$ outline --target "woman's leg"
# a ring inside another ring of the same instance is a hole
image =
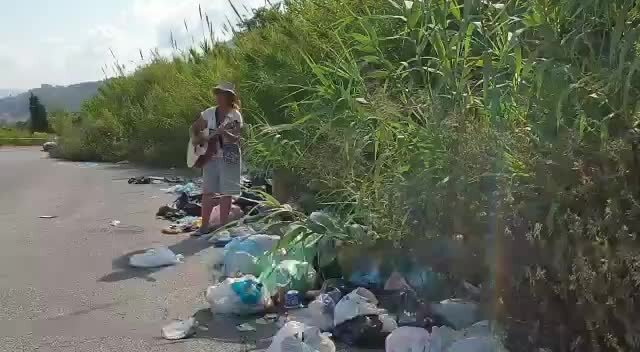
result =
[[[201,228],[196,235],[202,235],[207,233],[210,228],[211,215],[214,208],[218,203],[218,195],[220,191],[220,182],[218,161],[214,159],[208,162],[203,169],[203,187],[202,210],[201,214],[202,218],[202,224]]]
[[[201,214],[202,220],[202,227],[208,228],[209,226],[212,212],[217,202],[216,195],[212,193],[203,194],[202,203],[202,210]]]
[[[222,226],[226,225],[229,221],[229,217],[231,209],[232,201],[232,197],[230,196],[225,196],[227,195],[220,197],[220,225]]]

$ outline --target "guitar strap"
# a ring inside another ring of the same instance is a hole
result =
[[[216,127],[216,128],[220,128],[220,125],[221,127],[223,121],[220,117],[219,109],[217,106],[215,109]],[[217,139],[218,144],[218,148],[221,148],[223,144],[222,136],[220,135],[219,134]]]

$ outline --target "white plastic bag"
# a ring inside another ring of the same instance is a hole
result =
[[[181,320],[175,321],[169,324],[162,328],[161,333],[162,337],[168,340],[178,340],[186,338],[194,334],[195,332],[196,323],[195,318],[191,318],[186,320]]]
[[[378,301],[373,293],[363,288],[358,288],[341,299],[336,306],[334,313],[334,326],[337,326],[344,322],[359,316],[370,315],[377,315],[381,313],[381,309],[377,308]]]
[[[253,282],[257,282],[254,276],[249,275],[239,278],[229,278],[218,284],[210,287],[206,290],[205,296],[210,306],[212,313],[217,314],[235,314],[239,315],[254,314],[264,311],[271,303],[269,298],[264,295],[264,291],[261,292],[255,303],[249,303],[243,302],[243,298],[234,291],[233,284],[248,281]]]
[[[129,259],[129,264],[134,267],[145,268],[150,268],[159,267],[177,264],[182,262],[183,255],[173,253],[168,247],[157,247],[155,248],[149,249],[144,253],[132,255]]]
[[[435,350],[430,348],[430,341],[431,337],[428,331],[422,328],[412,327],[400,327],[392,332],[386,339],[385,352],[445,352],[440,350]]]
[[[444,352],[456,341],[464,337],[464,333],[460,331],[456,331],[450,328],[445,326],[439,327],[436,326],[432,328],[430,346],[431,350],[428,351],[432,352]]]
[[[471,301],[460,299],[447,299],[439,303],[433,304],[431,306],[433,312],[441,316],[457,330],[466,328],[478,321],[479,309],[477,304]]]
[[[382,330],[382,332],[389,333],[390,333],[398,329],[398,324],[397,322],[391,315],[387,314],[380,314],[379,318],[383,325]]]
[[[291,321],[284,325],[273,338],[273,342],[266,352],[336,352],[336,347],[332,340],[321,333],[317,327],[310,327],[298,322]]]
[[[327,294],[320,294],[316,299],[309,304],[308,308],[311,314],[313,326],[317,326],[320,330],[325,331],[330,331],[334,326],[334,311],[336,305],[332,298]]]
[[[240,237],[233,240],[225,246],[224,263],[224,272],[225,276],[235,276],[239,273],[244,274],[259,275],[261,271],[257,264],[260,256],[269,251],[275,246],[280,239],[280,236],[271,236],[258,234],[245,237]]]

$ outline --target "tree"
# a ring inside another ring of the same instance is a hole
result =
[[[49,132],[49,126],[47,118],[47,112],[45,107],[40,101],[38,97],[31,92],[29,99],[30,122],[30,126],[31,132]]]

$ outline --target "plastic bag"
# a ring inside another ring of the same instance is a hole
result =
[[[261,270],[258,264],[258,257],[262,256],[265,252],[270,251],[280,239],[279,236],[255,235],[244,237],[239,237],[233,240],[225,246],[224,265],[224,276],[236,276],[238,273],[256,275],[260,274]]]
[[[449,347],[456,341],[464,337],[463,332],[457,331],[445,326],[440,327],[434,326],[431,332],[431,340],[430,351],[437,352],[446,352]]]
[[[440,350],[435,350],[430,347],[431,334],[426,330],[421,328],[411,327],[402,327],[393,331],[386,339],[385,348],[385,352],[432,352],[445,352]]]
[[[259,278],[259,281],[264,284],[265,290],[270,296],[276,294],[280,288],[285,288],[285,290],[296,290],[300,292],[306,292],[313,286],[316,276],[316,270],[307,262],[295,260],[283,260],[278,264],[272,263],[272,269],[264,271]]]
[[[473,302],[461,299],[449,299],[430,305],[433,312],[441,317],[456,330],[463,329],[470,326],[474,323],[478,321],[479,309],[478,305]]]
[[[210,220],[210,225],[215,227],[216,226],[222,226],[220,219],[220,206],[218,205],[213,208]],[[241,218],[244,214],[241,208],[233,204],[229,213],[228,220],[229,222],[237,220]]]
[[[196,332],[195,328],[196,324],[195,318],[191,318],[183,321],[179,320],[171,323],[162,328],[161,333],[162,337],[168,340],[178,340],[182,339],[187,338],[192,335]]]
[[[157,247],[155,248],[149,249],[144,253],[132,255],[129,259],[129,264],[134,267],[145,268],[152,268],[172,265],[182,263],[183,255],[173,253],[168,247]]]
[[[310,327],[298,322],[287,322],[278,332],[274,337],[271,345],[266,352],[336,352],[335,344],[327,336],[323,335],[317,327]]]
[[[317,326],[320,330],[325,331],[330,331],[334,326],[334,312],[336,304],[333,298],[328,294],[320,294],[315,300],[310,303],[308,307],[310,311],[312,319],[313,326]]]
[[[335,326],[333,332],[336,338],[348,345],[367,348],[380,348],[384,346],[386,337],[389,335],[383,331],[383,324],[378,315],[369,315],[365,316],[359,316]]]
[[[358,288],[341,299],[336,306],[334,313],[334,326],[337,326],[344,322],[359,316],[370,315],[377,315],[381,313],[381,310],[377,308],[378,301],[373,293],[366,289],[362,288]]]
[[[391,315],[387,314],[380,314],[379,318],[383,324],[382,331],[386,333],[390,333],[398,329],[398,324],[397,322]]]
[[[265,295],[261,285],[252,275],[247,275],[241,278],[229,278],[218,284],[208,288],[205,295],[207,301],[209,302],[211,311],[218,314],[236,314],[241,315],[258,313],[264,311],[271,303],[269,297]]]

